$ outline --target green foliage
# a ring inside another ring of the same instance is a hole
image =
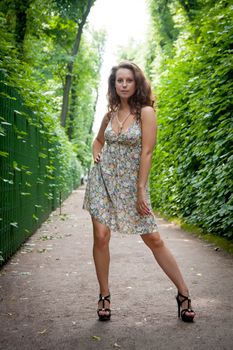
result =
[[[87,3],[91,5],[95,1],[67,1],[27,0],[21,1],[5,0],[0,3],[0,122],[0,160],[1,164],[0,185],[4,190],[1,211],[5,231],[0,235],[0,247],[3,252],[4,259],[10,256],[18,247],[22,241],[32,233],[47,216],[50,211],[56,208],[81,181],[81,177],[90,165],[90,151],[92,140],[92,127],[97,96],[98,83],[104,43],[104,33],[93,33],[86,31],[82,36],[80,54],[74,58],[71,54],[79,22],[79,17]],[[67,73],[67,65],[72,61],[74,65],[72,76],[75,83],[69,111],[70,123],[66,129],[61,127],[60,118],[64,80]],[[17,25],[19,18],[16,7],[21,4],[23,8],[17,9],[27,14],[23,18],[23,35],[20,39],[20,48],[17,42]],[[71,9],[76,6],[76,13]],[[16,207],[21,209],[12,210]]]
[[[175,52],[173,58],[164,58],[163,63],[160,67],[158,92],[158,121],[159,125],[158,144],[153,159],[151,178],[152,192],[152,200],[154,207],[168,215],[180,217],[188,223],[197,225],[207,232],[211,232],[233,238],[233,142],[232,93],[233,89],[232,76],[233,58],[232,54],[233,22],[233,8],[225,1],[216,2],[215,6],[209,7],[209,1],[206,1],[188,27],[186,22],[185,29],[175,43]]]
[[[117,53],[118,61],[122,61],[126,60],[131,61],[135,63],[140,66],[141,69],[143,69],[145,64],[145,55],[144,51],[145,47],[145,43],[140,43],[132,38],[130,38],[126,46],[119,46]]]
[[[155,0],[150,0],[149,3],[153,26],[153,30],[156,31],[157,41],[159,45],[166,53],[166,54],[170,55],[172,51],[172,46],[173,42],[177,39],[178,33],[179,32],[177,27],[175,27],[174,19],[172,15],[171,5],[172,1],[170,0],[166,1],[162,0],[153,1]]]
[[[92,154],[91,150],[93,134],[92,133],[92,128],[94,119],[95,107],[97,101],[98,93],[99,75],[102,62],[102,56],[105,39],[105,32],[101,32],[99,33],[93,33],[89,39],[82,43],[79,54],[79,59],[75,61],[74,70],[74,77],[78,76],[76,81],[74,78],[73,85],[73,89],[72,108],[69,115],[70,119],[67,128],[72,127],[72,142],[75,147],[79,159],[86,172],[88,171],[92,160]]]
[[[56,4],[60,15],[63,17],[75,20],[81,18],[82,14],[86,8],[89,1],[93,6],[95,0],[81,0],[83,1],[77,0],[55,0],[55,4]]]
[[[36,93],[43,95],[43,103],[48,107],[57,123],[61,113],[62,99],[65,79],[67,72],[67,65],[74,60],[74,70],[72,74],[73,93],[70,94],[70,103],[67,124],[65,129],[73,145],[78,158],[86,170],[90,166],[91,158],[92,128],[98,91],[98,86],[99,76],[102,59],[105,36],[104,32],[96,33],[87,31],[82,35],[81,46],[78,56],[74,58],[71,54],[77,30],[78,19],[81,15],[89,2],[93,5],[94,1],[53,1],[48,5],[47,0],[35,0],[30,2],[30,6],[27,12],[27,29],[24,41],[24,59],[25,65],[23,69],[28,78],[21,82],[17,81],[16,75],[12,86],[18,86],[22,91],[24,82],[28,85],[28,79],[33,80],[29,85],[38,84],[33,89],[36,97]],[[3,33],[7,32],[11,33],[11,47],[15,48],[15,18],[14,5],[13,1],[9,0],[10,6],[6,6],[7,0],[1,3],[0,8],[4,10],[8,19]],[[33,108],[31,98],[28,105]],[[22,65],[18,60],[17,69]],[[13,65],[8,65],[8,68],[12,70]],[[28,94],[26,90],[25,98],[28,99]],[[17,52],[14,58],[17,58]]]

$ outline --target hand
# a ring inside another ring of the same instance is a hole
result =
[[[138,189],[137,196],[136,208],[139,214],[144,216],[146,215],[150,215],[152,214],[150,209],[147,204],[146,199],[145,190],[143,189]]]
[[[94,159],[95,164],[96,163],[99,163],[101,159],[101,153],[98,153]]]

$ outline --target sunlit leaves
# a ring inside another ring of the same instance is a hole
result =
[[[167,214],[181,217],[188,222],[219,235],[224,235],[232,238],[233,226],[233,196],[233,141],[232,94],[233,89],[232,74],[232,68],[233,64],[232,49],[233,25],[232,23],[233,9],[224,1],[215,2],[215,6],[209,6],[210,2],[206,1],[195,15],[196,19],[184,28],[189,30],[189,34],[177,40],[183,43],[182,50],[177,49],[173,59],[165,57],[164,64],[160,66],[159,84],[157,89],[159,110],[158,117],[159,126],[158,143],[154,156],[151,177],[153,206]]]

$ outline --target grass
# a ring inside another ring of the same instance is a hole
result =
[[[217,248],[215,249],[221,249],[233,255],[233,241],[226,238],[209,233],[204,232],[202,229],[194,225],[188,224],[182,221],[181,219],[167,216],[162,213],[156,213],[157,215],[162,217],[170,222],[174,223],[175,224],[188,233],[192,234],[212,244]]]

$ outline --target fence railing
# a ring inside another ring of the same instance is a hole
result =
[[[56,166],[56,156],[53,160],[53,170],[51,174],[51,152],[48,151],[52,146],[56,149],[56,145],[52,145],[42,125],[39,127],[30,122],[30,118],[24,116],[31,116],[33,121],[34,116],[32,111],[28,110],[18,92],[14,89],[0,82],[0,265],[2,265],[19,247],[41,224],[58,205],[60,201],[67,197],[71,190],[79,185],[80,179],[74,168],[73,179],[65,190],[61,193],[56,183],[56,178],[59,173],[59,166]]]

